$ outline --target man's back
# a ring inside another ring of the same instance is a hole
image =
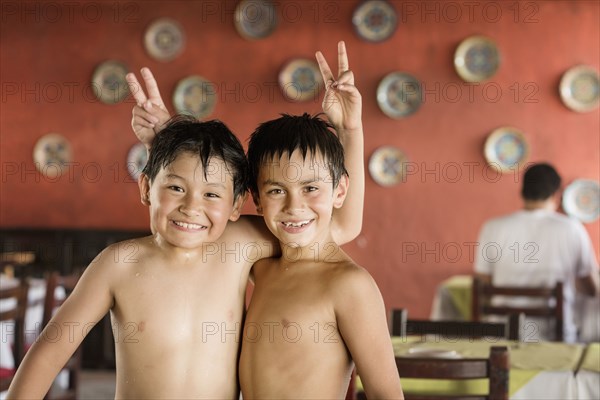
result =
[[[476,254],[475,271],[480,274],[491,275],[493,284],[499,286],[529,286],[552,287],[558,282],[563,282],[564,292],[565,341],[575,341],[576,334],[573,318],[573,308],[575,293],[575,280],[590,274],[596,264],[590,240],[583,226],[577,221],[558,213],[544,209],[522,210],[509,215],[488,221],[482,228],[479,239],[479,247]],[[546,331],[550,327],[537,320],[542,339],[551,337]]]

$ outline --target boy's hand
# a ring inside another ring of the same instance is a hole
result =
[[[337,81],[334,77],[323,55],[319,50],[315,55],[325,83],[326,90],[322,105],[323,109],[334,128],[339,131],[350,131],[362,129],[362,99],[358,90],[354,85],[354,77],[352,71],[349,69],[348,58],[344,41],[338,42],[338,70]]]
[[[134,132],[139,140],[149,149],[155,136],[162,128],[164,124],[170,117],[169,113],[165,106],[160,94],[157,83],[151,71],[147,68],[142,68],[141,72],[148,95],[147,97],[142,87],[133,73],[127,74],[126,78],[131,92],[136,100],[137,104],[133,109],[132,114],[133,114],[131,124]]]

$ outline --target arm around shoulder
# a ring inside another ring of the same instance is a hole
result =
[[[335,286],[335,304],[338,327],[345,343],[351,354],[369,399],[403,399],[403,395],[388,328],[384,304],[381,294],[375,282],[368,272],[360,267],[356,266],[339,279]]]

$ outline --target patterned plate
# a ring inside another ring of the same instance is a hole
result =
[[[136,143],[131,147],[127,157],[127,169],[131,177],[136,181],[137,181],[145,166],[147,162],[148,156],[147,150],[145,145],[141,143]]]
[[[396,29],[397,25],[397,17],[395,9],[391,4],[384,0],[368,0],[359,5],[354,11],[352,19],[353,24],[357,33],[362,39],[373,42],[380,42],[385,40],[392,36]]]
[[[262,39],[267,37],[273,33],[277,25],[277,19],[275,6],[271,1],[265,0],[242,0],[236,7],[234,20],[236,29],[241,36],[247,39]]]
[[[185,44],[185,37],[184,32],[178,22],[167,18],[162,18],[153,22],[147,29],[145,33],[144,42],[146,50],[150,56],[159,61],[169,61],[177,57],[183,51]]]
[[[464,80],[468,82],[482,82],[492,77],[499,68],[501,57],[495,42],[488,38],[483,36],[473,36],[464,40],[457,48],[455,53],[454,62],[457,73]]]
[[[72,158],[72,153],[70,144],[66,138],[58,134],[52,133],[43,136],[38,140],[34,148],[33,155],[34,162],[38,170],[44,175],[49,178],[53,178],[60,177],[65,171]]]
[[[405,180],[405,164],[407,160],[406,156],[397,148],[389,146],[385,146],[377,149],[370,158],[369,163],[369,171],[371,176],[375,182],[382,186],[391,186]]]
[[[217,97],[214,84],[200,76],[190,76],[178,82],[175,90],[173,98],[174,107],[178,113],[183,113],[191,115],[199,119],[206,117],[212,113],[216,105]]]
[[[586,112],[597,108],[600,102],[600,80],[598,71],[589,66],[581,65],[569,69],[563,76],[560,83],[560,93],[563,103],[569,108],[578,112]]]
[[[512,169],[513,171],[516,166],[525,164],[529,155],[529,147],[523,133],[517,129],[512,127],[502,127],[493,131],[488,137],[485,143],[484,153],[488,164],[493,166],[502,172],[506,172]]]
[[[569,215],[576,218],[585,223],[591,223],[598,219],[600,215],[600,186],[598,182],[586,179],[577,179],[567,186],[563,194],[562,201],[562,209]]]
[[[124,99],[129,93],[129,89],[125,77],[128,72],[128,68],[121,62],[113,60],[102,62],[94,71],[92,79],[92,87],[97,98],[101,101],[107,104],[113,104],[118,103]]]
[[[409,74],[401,72],[394,72],[386,76],[380,83],[377,90],[377,101],[380,108],[386,115],[392,118],[400,118],[409,116],[418,110],[422,103],[422,91],[420,82],[414,77]]]
[[[320,70],[316,62],[306,59],[295,59],[288,63],[281,71],[279,75],[279,84],[286,98],[293,101],[305,101],[313,99],[318,99],[319,93],[324,84]]]

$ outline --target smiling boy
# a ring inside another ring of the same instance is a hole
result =
[[[342,207],[348,188],[348,177],[344,164],[344,152],[339,140],[330,130],[330,126],[318,117],[285,115],[278,119],[261,124],[251,137],[248,152],[251,192],[269,230],[278,238],[282,252],[281,257],[260,260],[252,267],[255,285],[245,322],[240,363],[240,381],[244,399],[344,399],[354,362],[360,374],[368,397],[382,399],[399,399],[403,397],[388,330],[383,301],[376,284],[367,271],[353,262],[334,241],[331,231],[333,210]]]

